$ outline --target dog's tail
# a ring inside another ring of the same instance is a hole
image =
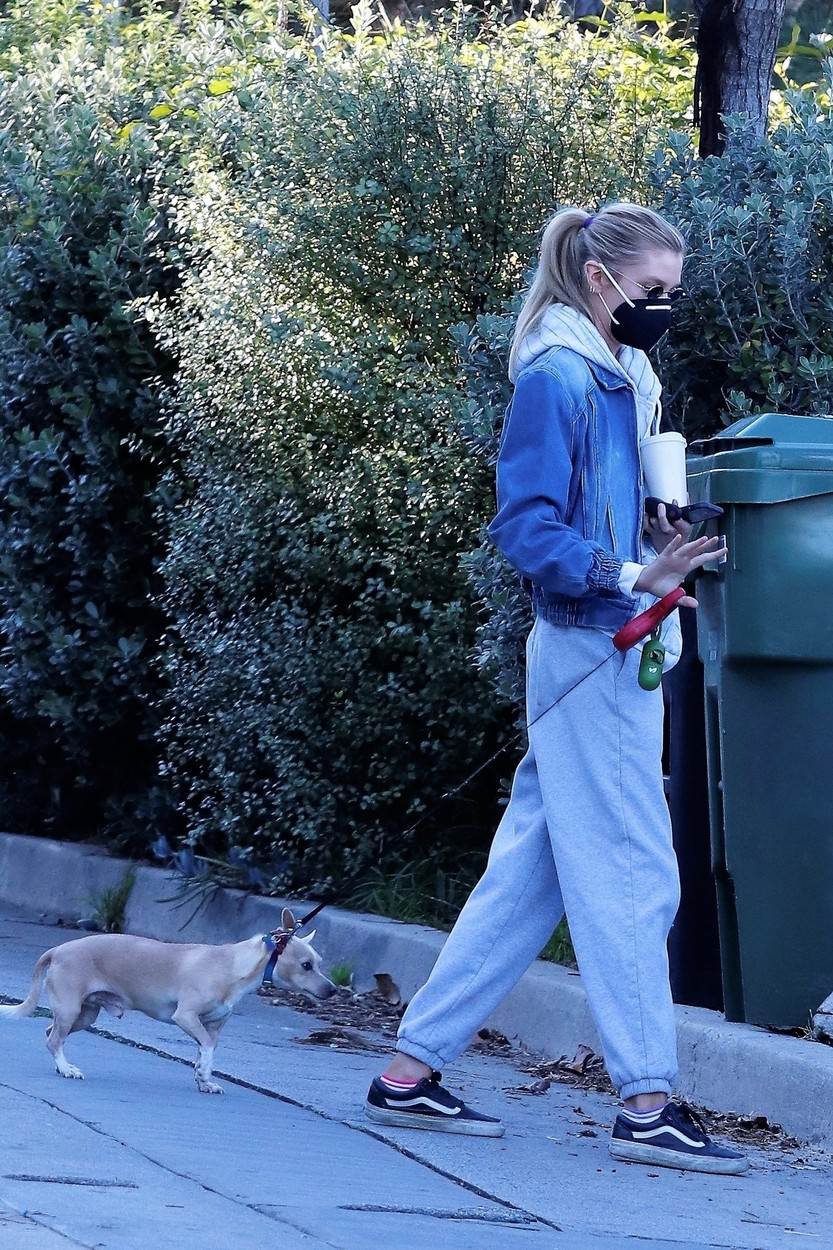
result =
[[[32,1015],[37,1008],[42,980],[51,961],[54,953],[54,948],[45,952],[39,959],[34,967],[32,984],[29,994],[21,1003],[13,1005],[0,1005],[0,1017],[9,1018],[20,1018]]]

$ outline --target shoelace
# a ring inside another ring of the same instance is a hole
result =
[[[687,1102],[680,1100],[673,1104],[678,1114],[678,1118],[682,1119],[684,1124],[687,1123],[693,1126],[700,1131],[705,1139],[710,1140],[706,1126],[701,1118]]]
[[[442,1079],[442,1075],[440,1071],[432,1070],[430,1077],[426,1078],[430,1084],[439,1087]],[[450,1100],[453,1105],[464,1106],[463,1100],[443,1088],[444,1095]]]

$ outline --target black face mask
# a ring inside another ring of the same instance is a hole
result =
[[[648,352],[653,348],[670,327],[672,312],[672,300],[668,295],[630,300],[605,267],[600,265],[611,282],[624,297],[612,312],[600,294],[606,310],[611,318],[610,334],[620,343]]]

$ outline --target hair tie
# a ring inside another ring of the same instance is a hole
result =
[[[582,222],[580,229],[587,229],[591,224],[595,220],[596,214],[591,214]]]

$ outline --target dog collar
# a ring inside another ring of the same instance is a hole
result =
[[[267,933],[263,935],[262,939],[268,950],[272,953],[282,954],[294,933],[286,930],[277,932],[277,934]]]
[[[283,953],[292,935],[289,931],[280,931],[275,938],[272,933],[266,933],[261,937],[269,953],[269,957],[262,978],[262,985],[269,986],[273,984],[272,979],[278,960]]]
[[[262,935],[263,942],[275,960],[283,953],[292,937],[298,932],[327,905],[326,901],[320,903],[302,919],[298,921],[292,930],[279,930],[276,937],[271,933],[266,933]],[[274,967],[274,962],[270,959],[270,967]]]

